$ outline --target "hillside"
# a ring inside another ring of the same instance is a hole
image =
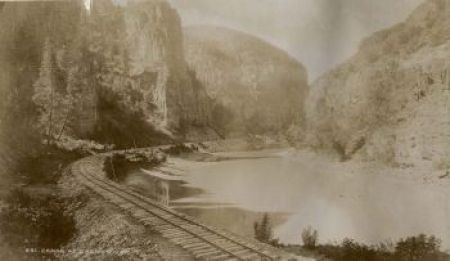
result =
[[[89,13],[85,8],[82,0],[75,1],[54,1],[8,2],[0,4],[0,180],[0,260],[28,260],[55,259],[52,253],[25,254],[24,248],[47,249],[61,249],[72,240],[72,247],[77,249],[98,248],[100,243],[122,249],[139,241],[145,242],[140,247],[151,256],[146,258],[158,260],[152,238],[144,228],[130,225],[126,216],[112,218],[114,210],[109,207],[100,212],[87,209],[86,215],[78,208],[70,210],[72,203],[82,203],[77,194],[66,198],[56,186],[59,179],[66,171],[66,167],[77,159],[88,154],[111,149],[113,144],[117,149],[150,146],[186,139],[188,133],[199,133],[204,139],[216,135],[208,128],[210,100],[201,86],[195,85],[195,79],[186,64],[182,47],[181,23],[178,14],[165,0],[136,1],[124,6],[115,6],[112,0],[95,0]],[[97,226],[89,221],[103,217],[113,223],[104,222]],[[123,234],[117,230],[111,232],[109,224],[117,229],[123,223]],[[94,242],[91,237],[83,238],[93,232],[99,240]],[[99,238],[99,230],[108,238]],[[96,204],[94,199],[86,205]],[[105,203],[99,201],[96,208]]]
[[[177,12],[165,1],[137,1],[124,6],[115,6],[111,0],[98,0],[93,3],[91,11],[87,12],[81,1],[60,2],[6,3],[2,8],[0,38],[2,42],[0,53],[2,114],[3,134],[10,137],[9,127],[16,137],[21,131],[40,134],[48,140],[69,136],[74,138],[91,139],[101,143],[114,144],[121,146],[142,146],[167,142],[174,138],[183,138],[186,132],[197,129],[207,129],[210,100],[202,88],[194,85],[194,79],[186,64],[182,47],[181,23]]]
[[[419,165],[443,169],[447,163],[450,152],[450,19],[450,0],[428,0],[414,11],[406,21],[388,29],[376,33],[362,42],[358,52],[348,61],[322,76],[313,84],[311,94],[306,105],[308,128],[308,143],[317,148],[334,149],[340,153],[343,159],[355,158],[379,160],[404,167]]]
[[[224,126],[223,134],[227,136],[245,133],[276,133],[290,126],[293,122],[301,121],[303,114],[303,102],[308,92],[307,75],[305,68],[285,52],[260,39],[245,33],[225,28],[209,26],[193,26],[184,29],[184,45],[187,63],[194,70],[199,81],[205,88],[209,96],[214,99],[216,103],[213,112],[213,118],[220,119]],[[220,113],[220,108],[225,108],[228,113]]]

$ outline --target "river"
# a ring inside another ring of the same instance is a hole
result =
[[[165,171],[173,169],[182,181],[171,183],[172,194],[170,204],[174,208],[213,225],[226,228],[240,234],[250,236],[253,232],[253,222],[259,220],[264,213],[269,213],[274,229],[274,234],[281,242],[297,244],[301,243],[301,233],[304,228],[311,226],[318,230],[320,243],[340,241],[345,238],[351,238],[363,243],[374,244],[422,233],[435,236],[443,240],[443,248],[450,250],[450,184],[430,182],[408,178],[410,170],[393,169],[372,163],[340,162],[332,158],[306,151],[297,151],[290,149],[253,152],[220,153],[216,155],[232,159],[213,162],[201,162],[171,157],[165,167]],[[130,185],[145,188],[143,176],[149,173],[141,172],[130,176],[126,182]]]

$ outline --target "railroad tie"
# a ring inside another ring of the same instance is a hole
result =
[[[118,206],[133,216],[142,224],[159,233],[169,241],[185,249],[197,258],[201,260],[212,260],[216,261],[221,260],[270,260],[275,259],[270,247],[260,244],[255,244],[256,242],[249,239],[247,241],[226,231],[200,223],[191,217],[168,208],[124,186],[107,179],[103,173],[102,167],[103,161],[101,157],[92,157],[87,160],[82,160],[72,165],[72,170],[78,181],[105,199]]]
[[[219,250],[214,250],[216,251],[202,253],[195,256],[198,258],[201,258],[207,260],[211,260],[211,258],[212,258],[219,255],[224,255],[224,252],[223,252]]]

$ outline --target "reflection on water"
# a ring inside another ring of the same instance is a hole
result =
[[[169,206],[170,201],[169,188],[169,182],[165,180],[157,180],[156,182],[155,180],[157,191],[156,189],[156,193],[157,197],[156,196],[157,201],[166,206]]]
[[[221,226],[244,235],[252,235],[253,222],[261,218],[262,213],[270,212],[275,226],[275,236],[285,243],[300,243],[301,230],[310,225],[319,230],[320,242],[339,240],[348,237],[366,243],[376,243],[389,239],[395,240],[402,237],[423,233],[434,235],[442,239],[444,248],[450,248],[450,206],[449,189],[402,179],[394,178],[388,173],[380,173],[394,170],[375,168],[370,164],[342,163],[307,153],[293,154],[285,152],[267,153],[268,158],[223,161],[219,162],[197,163],[174,159],[172,163],[182,167],[185,171],[182,176],[183,181],[170,181],[170,189],[171,205],[179,210],[217,226]],[[146,187],[142,173],[138,175],[132,175],[128,183],[137,186]],[[244,157],[256,156],[251,153],[240,153]]]
[[[189,215],[195,217],[200,221],[213,225],[217,227],[226,228],[228,231],[245,236],[252,237],[254,236],[253,226],[255,221],[260,221],[263,215],[261,212],[249,211],[234,207],[203,207],[199,208],[193,207],[187,208],[174,208],[179,211]],[[277,213],[272,213],[270,217],[270,223],[277,226],[287,221],[287,214]]]
[[[126,184],[135,188],[144,194],[148,196],[161,204],[165,206],[169,206],[171,197],[170,194],[170,181],[157,176],[148,175],[145,171],[139,170],[134,170],[130,173],[129,173],[125,181]]]

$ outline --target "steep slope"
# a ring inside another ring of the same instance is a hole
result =
[[[81,0],[68,2],[6,3],[2,6],[0,22],[1,105],[2,133],[8,136],[7,127],[17,134],[17,130],[40,133],[47,139],[58,139],[62,136],[93,139],[103,143],[112,143],[122,146],[139,146],[167,142],[170,135],[182,137],[192,129],[200,129],[208,135],[209,108],[210,100],[203,89],[197,85],[184,59],[180,18],[166,0],[132,1],[124,6],[115,6],[111,0],[98,0],[93,2],[90,12],[86,10]]]
[[[177,12],[165,1],[152,0],[144,1],[132,1],[123,7],[115,7],[107,0],[102,2],[98,1],[94,2],[92,13],[89,19],[90,24],[97,28],[92,35],[91,46],[100,61],[100,68],[96,69],[101,90],[112,91],[114,95],[118,95],[127,109],[142,114],[146,121],[159,128],[171,131],[181,137],[193,129],[208,129],[210,100],[201,86],[196,86],[192,73],[188,71],[182,46],[181,22]],[[106,100],[107,106],[110,101]],[[111,30],[111,26],[116,29]]]
[[[333,148],[339,152],[345,160],[357,154],[361,159],[374,159],[405,166],[426,165],[442,168],[450,155],[450,40],[450,0],[428,0],[418,8],[406,21],[391,28],[377,33],[363,41],[357,54],[345,63],[323,76],[313,84],[311,93],[306,106],[309,135],[307,141],[315,147]]]
[[[51,34],[57,34],[60,40],[69,39],[74,35],[74,28],[69,24],[77,24],[79,17],[77,10],[78,6],[75,2],[67,2],[57,5],[45,2],[13,3],[9,2],[2,4],[0,16],[0,150],[0,176],[3,188],[10,189],[12,181],[22,174],[30,158],[37,154],[40,149],[40,136],[36,129],[38,115],[40,114],[32,99],[33,95],[33,84],[39,77],[39,71],[45,38]],[[11,177],[7,177],[11,173],[15,174]],[[55,25],[50,28],[48,24]]]
[[[283,51],[251,35],[229,29],[209,26],[193,26],[184,29],[185,39],[184,43],[187,61],[190,67],[194,70],[199,81],[205,88],[210,97],[217,100],[213,111],[213,117],[222,123],[224,136],[249,132],[254,133],[277,132],[302,119],[303,115],[303,103],[308,91],[306,71],[302,65]]]

